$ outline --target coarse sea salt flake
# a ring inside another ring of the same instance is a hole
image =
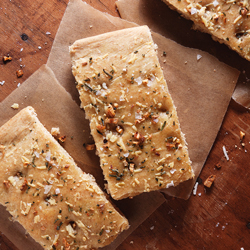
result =
[[[101,92],[101,96],[104,97],[105,97],[107,93],[105,92],[107,91],[102,90]]]
[[[37,159],[38,157],[39,159],[39,153],[36,151],[34,151],[34,153]]]
[[[176,171],[176,169],[171,169],[170,172],[172,174],[174,174]]]
[[[123,96],[120,96],[119,100],[121,101],[125,101],[125,100]]]
[[[48,161],[49,163],[51,155],[50,151],[48,151],[45,158],[47,162]]]
[[[214,8],[215,7],[219,5],[219,4],[217,0],[213,1]]]
[[[199,61],[202,57],[200,54],[197,54],[197,61]]]
[[[3,86],[5,82],[6,81],[0,81],[0,85],[2,85]]]
[[[139,75],[139,77],[133,80],[136,80],[134,81],[138,83],[138,85],[141,85],[142,83],[142,79]]]
[[[152,76],[151,77],[148,81],[147,86],[150,87],[151,87],[151,86],[155,79],[155,76],[154,75]]]
[[[174,186],[173,180],[165,186],[167,187],[165,188],[168,188],[172,186]]]
[[[106,83],[104,83],[106,82],[102,83],[102,87],[105,89],[108,89]]]
[[[44,194],[48,194],[52,187],[51,185],[45,185],[44,188]]]
[[[135,112],[135,119],[142,119],[142,117],[141,113],[139,113]]]
[[[229,161],[229,159],[225,146],[222,147],[224,155],[227,161]]]
[[[152,85],[152,81],[149,80],[147,84],[148,88],[149,87]]]
[[[197,9],[193,7],[191,9],[191,15],[193,15],[197,13]]]
[[[196,195],[198,186],[198,182],[196,182],[194,186],[193,193],[193,195]]]

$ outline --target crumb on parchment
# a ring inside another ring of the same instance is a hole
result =
[[[11,108],[16,110],[19,109],[19,104],[18,103],[14,103],[11,107]]]
[[[59,127],[52,127],[51,130],[51,135],[54,137],[56,137],[60,135],[60,131]]]
[[[86,150],[90,151],[95,149],[95,144],[87,144],[86,146]]]

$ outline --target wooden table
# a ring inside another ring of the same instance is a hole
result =
[[[157,210],[119,246],[118,250],[143,249],[149,250],[178,249],[250,249],[250,209],[249,205],[250,181],[250,159],[249,155],[250,147],[250,114],[231,101],[230,105],[215,143],[200,176],[197,195],[193,196],[187,201],[166,197],[167,201]],[[0,84],[0,102],[6,97],[42,65],[46,63],[54,38],[69,0],[1,0],[0,5],[0,57],[8,54],[12,57],[12,61],[6,63],[0,62]],[[107,12],[115,16],[119,16],[115,6],[115,0],[85,0],[92,6],[102,11]],[[5,250],[9,249],[14,250],[18,249],[1,233],[0,238],[0,249]],[[211,173],[216,175],[215,183],[211,189],[206,189],[202,183]],[[225,159],[222,149],[224,144],[228,150],[229,162]],[[240,131],[247,133],[244,139],[245,146],[241,146]],[[16,73],[20,68],[25,73],[21,78],[17,78]],[[219,163],[222,169],[217,169],[215,165]]]

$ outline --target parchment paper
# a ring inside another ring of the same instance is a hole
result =
[[[220,62],[214,57],[205,52],[198,50],[184,47],[158,34],[154,33],[153,38],[158,47],[159,57],[169,89],[176,106],[182,130],[186,135],[191,158],[196,176],[198,176],[202,168],[212,146],[220,127],[225,114],[239,74],[238,71]],[[124,20],[100,12],[80,0],[71,0],[67,8],[56,36],[47,64],[51,67],[60,83],[69,91],[75,100],[80,100],[74,84],[74,79],[71,72],[71,64],[68,50],[68,46],[78,39],[94,35],[135,25]],[[170,195],[186,199],[190,196],[195,181],[195,179],[184,183],[175,188],[170,188],[164,192]],[[130,4],[129,10],[135,14],[141,12],[133,8],[137,1],[133,0]],[[197,55],[203,56],[197,61]],[[163,57],[163,51],[167,53]]]
[[[101,12],[93,8],[86,3],[79,0],[71,0],[66,8],[65,13],[60,25],[57,33],[48,59],[47,64],[53,71],[55,75],[58,80],[67,91],[72,95],[73,99],[80,103],[79,99],[79,95],[74,83],[75,81],[71,71],[71,62],[69,54],[69,46],[73,44],[77,40],[82,38],[96,35],[112,31],[126,28],[135,26],[135,24],[130,23],[123,20]]]
[[[193,22],[181,17],[180,14],[175,11],[170,9],[165,3],[160,0],[120,0],[116,2],[120,14],[122,18],[140,25],[148,25],[152,30],[185,46],[199,49],[208,52],[216,57],[221,61],[237,69],[241,72],[237,85],[232,97],[235,101],[246,108],[250,108],[250,62],[245,59],[240,57],[237,53],[229,49],[226,45],[213,41],[210,35],[192,29]]]
[[[103,188],[103,177],[102,172],[99,166],[99,159],[93,151],[86,151],[82,144],[94,141],[90,138],[89,123],[85,118],[84,112],[79,107],[72,99],[72,98],[57,81],[51,69],[46,66],[43,66],[29,78],[0,104],[0,126],[3,124],[18,112],[18,110],[12,110],[11,105],[17,102],[20,106],[19,110],[30,105],[34,107],[38,115],[39,119],[46,127],[50,131],[52,127],[59,127],[62,135],[66,135],[66,141],[64,147],[74,159],[79,167],[84,171],[93,175],[96,179],[99,186]],[[130,229],[124,232],[109,246],[103,249],[108,250],[113,250],[136,228],[158,208],[165,200],[162,194],[156,192],[154,193],[144,194],[137,197],[114,203],[124,214],[128,218],[130,225]],[[43,248],[33,241],[30,236],[25,237],[25,230],[16,222],[14,223],[9,220],[10,215],[3,206],[0,206],[0,231],[4,233],[20,250],[39,250]]]

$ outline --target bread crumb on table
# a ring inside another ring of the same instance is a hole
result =
[[[5,62],[5,63],[9,61],[12,61],[12,57],[10,56],[4,56],[3,58],[3,62]]]
[[[215,179],[216,175],[211,175],[205,180],[204,185],[205,186],[209,188],[211,187]]]
[[[20,70],[17,70],[16,73],[17,77],[19,78],[23,76],[23,72],[20,68]]]
[[[214,166],[218,169],[221,169],[221,165],[222,164],[218,163]]]

